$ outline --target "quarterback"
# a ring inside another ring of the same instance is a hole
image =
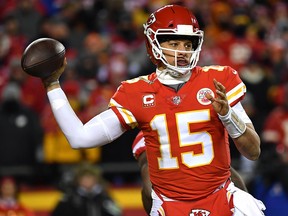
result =
[[[189,216],[199,215],[214,216],[243,215],[255,216],[262,215],[265,207],[261,201],[257,200],[250,194],[236,187],[230,179],[230,154],[228,138],[231,137],[240,153],[250,160],[257,160],[260,154],[260,139],[254,128],[252,123],[241,105],[241,100],[245,97],[246,87],[235,70],[228,66],[213,66],[199,67],[197,64],[203,41],[203,34],[194,15],[187,8],[177,5],[166,5],[151,14],[144,26],[144,32],[146,39],[147,52],[156,67],[156,71],[151,74],[122,82],[111,99],[108,109],[84,124],[79,119],[73,111],[58,81],[66,66],[66,60],[61,68],[42,80],[47,90],[48,97],[55,117],[72,148],[89,148],[104,145],[116,139],[126,131],[137,127],[142,131],[144,136],[152,190],[151,194],[153,201],[150,216]]]

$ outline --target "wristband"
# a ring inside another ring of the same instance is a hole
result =
[[[59,84],[59,80],[57,80],[52,82],[48,85],[51,86],[57,84]]]
[[[224,116],[221,116],[219,113],[218,116],[219,118],[222,122],[231,138],[237,138],[241,136],[246,130],[246,125],[238,116],[233,110],[230,106],[229,109],[228,113]]]
[[[47,88],[56,84],[59,84],[59,80],[54,81],[49,83],[44,81],[43,83],[44,83],[45,88]]]

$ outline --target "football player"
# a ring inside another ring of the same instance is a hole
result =
[[[196,66],[198,61],[203,41],[203,34],[194,15],[185,7],[177,5],[167,5],[153,12],[144,25],[144,33],[146,37],[147,51],[152,61],[157,66],[156,71],[151,74],[122,82],[110,101],[109,108],[84,124],[79,119],[73,111],[58,81],[65,68],[66,60],[61,68],[42,80],[47,92],[50,103],[56,119],[72,148],[89,148],[104,145],[116,139],[128,130],[138,128],[142,131],[145,138],[146,151],[152,188],[152,207],[150,215],[154,216],[163,215],[214,215],[218,216],[239,215],[263,215],[262,210],[266,208],[261,201],[257,200],[250,194],[234,186],[230,179],[230,154],[228,136],[232,138],[237,148],[242,155],[251,160],[257,160],[260,154],[260,140],[251,121],[244,110],[240,102],[245,95],[246,87],[235,70],[228,66],[210,66],[202,67]]]

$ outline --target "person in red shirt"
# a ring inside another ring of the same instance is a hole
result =
[[[25,206],[21,203],[19,202],[18,197],[18,187],[14,178],[12,177],[6,176],[1,179],[0,184],[0,215],[3,216],[9,215],[18,216],[33,216],[35,215],[33,211]]]
[[[150,180],[153,186],[152,195],[153,203],[150,216],[164,215],[208,215],[213,216],[244,215],[263,216],[264,204],[248,193],[236,187],[230,179],[230,151],[228,138],[231,137],[240,153],[250,160],[257,160],[260,154],[260,139],[254,128],[253,124],[241,105],[241,101],[244,97],[246,92],[245,84],[241,80],[237,71],[228,66],[209,66],[201,67],[197,66],[203,40],[204,34],[200,29],[196,18],[187,8],[177,5],[166,5],[152,13],[144,25],[144,33],[146,37],[146,45],[148,54],[157,68],[153,73],[122,82],[111,99],[107,110],[100,113],[84,124],[79,119],[74,113],[58,81],[67,63],[65,59],[62,68],[55,71],[48,77],[42,79],[55,117],[72,148],[86,148],[97,147],[112,142],[128,130],[136,128],[141,130],[145,139],[146,151],[149,168]]]
[[[276,149],[277,152],[283,161],[284,163],[288,164],[288,133],[287,129],[288,123],[288,83],[285,84],[278,87],[278,96],[276,97],[278,105],[269,113],[264,122],[264,125],[262,133],[262,138],[264,143],[271,144],[275,145]]]

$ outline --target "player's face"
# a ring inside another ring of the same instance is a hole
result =
[[[193,51],[192,42],[189,40],[169,40],[161,43],[161,47],[164,48],[163,53],[164,54],[167,61],[170,65],[176,66],[184,66],[182,67],[189,65],[191,56],[191,51]]]

